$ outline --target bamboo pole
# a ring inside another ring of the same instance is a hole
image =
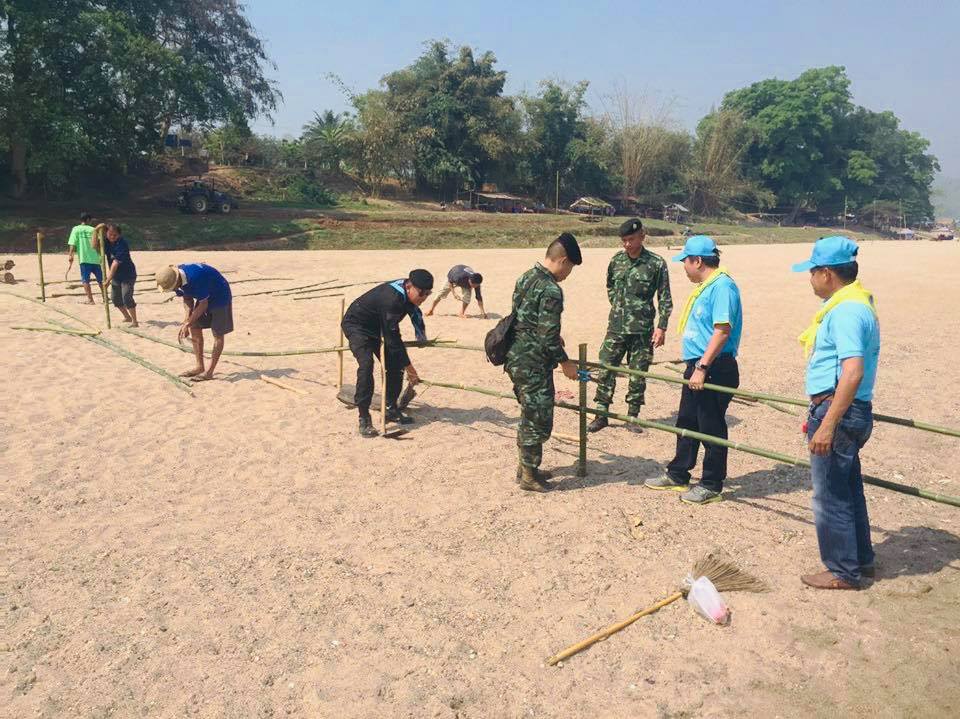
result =
[[[11,326],[11,329],[18,330],[32,331],[49,332],[81,336],[96,336],[100,334],[99,330],[94,331],[90,330],[79,330],[63,328],[62,329],[45,327],[23,326]]]
[[[381,385],[381,436],[386,436],[386,395],[387,393],[386,388],[385,341],[381,341],[379,352],[380,353]]]
[[[304,396],[308,396],[308,393],[301,389],[292,386],[270,377],[264,374],[260,374],[260,379],[270,384],[284,389]]]
[[[102,281],[101,286],[105,312],[106,324],[108,329],[112,328],[109,303],[109,290],[106,284],[107,270],[105,244],[107,241],[105,237],[105,227],[101,232],[99,238],[99,248],[101,256]],[[94,229],[95,234],[98,229]]]
[[[345,298],[341,298],[340,307],[340,321],[338,326],[339,334],[339,344],[341,348],[344,344],[344,334],[342,326],[345,313]],[[338,350],[338,390],[342,388],[343,384],[344,364],[344,357],[343,350]]]
[[[325,292],[327,290],[348,288],[373,284],[382,284],[384,281],[369,281],[337,285],[322,288]],[[297,294],[305,294],[316,290],[305,289],[289,292],[286,296]]]
[[[441,387],[451,389],[467,391],[510,400],[516,401],[516,397],[512,394],[508,394],[483,388],[460,384],[430,381],[421,378],[420,383],[429,386]]]
[[[763,457],[791,465],[810,468],[809,460],[790,456],[785,454],[748,445],[689,430],[596,409],[586,409],[588,413],[600,415],[652,429],[668,432],[672,434],[697,440],[703,443],[708,443]],[[863,482],[913,496],[916,496],[944,504],[960,507],[960,497],[931,492],[915,487],[863,475]],[[579,407],[563,402],[555,402],[556,407],[578,411]]]
[[[586,408],[587,413],[619,420],[623,422],[698,440],[704,443],[710,443],[777,461],[794,466],[810,467],[809,461],[773,451],[763,449],[684,429],[597,409]],[[863,476],[863,482],[905,494],[953,506],[960,507],[960,497],[931,492],[915,487],[892,482],[869,476]],[[508,399],[515,399],[513,396],[487,389],[457,384],[421,380],[422,384],[472,392]],[[561,402],[555,402],[555,407],[579,412],[579,406]]]
[[[335,294],[320,295],[304,297],[293,297],[292,300],[308,300],[330,298],[337,297],[341,297],[345,296],[341,293],[333,293]]]
[[[48,305],[36,299],[14,292],[7,290],[1,290],[0,294],[11,296],[36,304],[63,315],[91,329],[97,330],[99,329],[86,321],[72,314],[65,311],[54,305]]]
[[[39,275],[41,291],[41,299],[44,303],[46,299],[43,266],[42,244],[44,239],[44,233],[37,231],[36,236],[37,250],[37,254],[39,269]]]
[[[578,380],[579,388],[579,443],[577,477],[587,477],[587,472],[586,466],[587,460],[587,416],[586,412],[587,402],[587,381]],[[584,342],[579,345],[579,359],[578,368],[581,373],[586,373],[587,350],[587,346]]]
[[[757,400],[805,407],[809,406],[809,401],[805,400],[738,389],[713,384],[705,383],[703,388],[723,393]],[[901,417],[873,413],[873,420],[956,437],[960,437],[960,430]],[[676,384],[689,384],[689,380],[620,367],[616,367],[600,363],[588,362],[586,366],[615,372],[620,374],[642,376],[648,378]]]
[[[162,368],[135,354],[99,336],[83,336],[80,338],[89,341],[109,349],[117,354],[126,358],[143,367],[160,375],[183,391],[192,396],[192,391],[189,385],[180,378],[173,375]],[[65,329],[70,329],[61,323],[50,320],[51,323],[59,326]]]
[[[326,280],[306,285],[287,288],[280,289],[275,291],[278,297],[297,290],[307,290],[320,287],[335,281],[340,278],[333,278]],[[317,291],[321,291],[319,288]]]

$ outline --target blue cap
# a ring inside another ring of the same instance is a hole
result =
[[[808,261],[803,262],[792,265],[792,271],[801,272],[809,270],[814,267],[821,267],[845,264],[855,261],[859,249],[856,243],[844,236],[828,236],[820,239],[815,243],[811,257]]]
[[[686,242],[681,253],[671,258],[675,262],[680,262],[689,257],[696,257],[714,256],[720,254],[713,239],[706,235],[696,235],[689,238]]]

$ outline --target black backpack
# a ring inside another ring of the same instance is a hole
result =
[[[513,342],[514,336],[514,327],[516,320],[515,312],[511,310],[511,313],[501,319],[494,328],[485,335],[484,348],[488,361],[495,366],[500,366],[504,364],[509,350]],[[521,304],[529,287],[529,283],[521,294],[517,305]]]

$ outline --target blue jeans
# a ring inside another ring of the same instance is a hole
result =
[[[846,582],[859,586],[862,567],[874,565],[874,554],[871,542],[869,521],[864,494],[859,452],[871,435],[873,423],[871,403],[855,399],[840,421],[834,435],[831,452],[827,456],[810,455],[813,490],[813,512],[822,562],[833,575]],[[807,439],[811,439],[819,427],[831,404],[829,400],[815,406],[811,405],[808,420]]]

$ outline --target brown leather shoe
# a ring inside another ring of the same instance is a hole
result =
[[[851,584],[834,576],[828,569],[822,572],[814,574],[801,575],[800,580],[806,585],[817,589],[840,590],[857,590],[861,588],[857,585]]]

